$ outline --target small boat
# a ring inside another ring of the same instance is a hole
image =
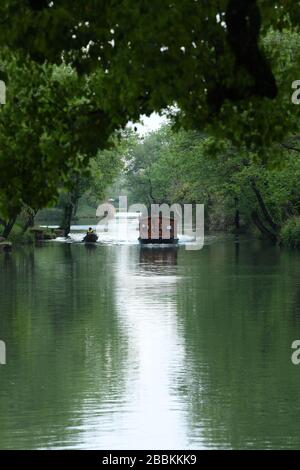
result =
[[[177,231],[177,224],[175,219],[171,217],[164,217],[160,214],[159,216],[151,217],[145,217],[140,219],[139,224],[139,242],[144,245],[147,244],[178,244]]]
[[[98,237],[96,233],[87,233],[83,239],[82,241],[86,243],[96,243],[98,239]]]

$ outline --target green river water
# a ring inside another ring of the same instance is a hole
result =
[[[300,253],[281,250],[258,241],[244,239],[238,244],[230,237],[211,238],[201,251],[187,251],[184,247],[164,249],[141,248],[137,245],[100,244],[90,250],[82,244],[50,242],[40,247],[24,247],[0,256],[0,339],[6,342],[8,364],[0,366],[0,449],[207,449],[300,448],[300,367],[291,363],[291,343],[300,337]]]

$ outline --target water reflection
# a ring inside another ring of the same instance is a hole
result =
[[[107,272],[106,267],[111,265],[110,252],[102,252],[94,263],[89,259],[84,248],[74,251],[68,246],[49,247],[29,253],[15,253],[8,262],[2,259],[0,283],[1,299],[1,334],[7,345],[8,365],[0,368],[0,415],[1,419],[0,440],[1,448],[62,448],[70,446],[84,445],[85,423],[93,409],[93,417],[101,412],[104,407],[117,408],[122,400],[122,385],[127,349],[126,341],[119,330],[112,294],[114,287],[113,270]]]
[[[106,444],[111,448],[151,448],[177,448],[184,447],[186,443],[185,412],[185,403],[176,392],[181,375],[184,373],[185,359],[183,339],[178,328],[176,316],[176,286],[179,278],[176,271],[176,251],[162,251],[157,249],[139,250],[135,248],[122,247],[117,252],[119,270],[116,274],[116,285],[115,296],[120,322],[128,334],[129,350],[127,369],[127,392],[129,399],[126,420],[126,427],[109,437]]]
[[[299,294],[299,256],[257,243],[252,242],[240,245],[239,257],[234,259],[235,247],[217,245],[205,248],[201,255],[201,260],[186,256],[184,260],[183,272],[189,272],[189,280],[185,278],[179,286],[178,313],[184,321],[188,363],[186,381],[189,392],[189,442],[191,446],[201,442],[207,447],[218,448],[298,448],[300,444],[298,429],[300,420],[300,400],[297,390],[300,384],[299,370],[292,365],[290,359],[291,341],[300,335],[299,313],[300,309]]]
[[[159,273],[165,275],[173,271],[171,267],[177,265],[178,250],[177,246],[160,248],[153,247],[149,248],[148,246],[141,246],[139,252],[140,253],[139,260],[139,269],[150,273],[154,272]]]
[[[298,433],[300,418],[300,369],[292,365],[290,359],[292,340],[300,338],[300,255],[242,239],[237,247],[233,239],[224,238],[211,243],[199,252],[186,251],[182,248],[153,249],[136,246],[97,246],[91,252],[84,245],[68,244],[47,244],[40,248],[27,248],[0,257],[0,338],[6,341],[8,365],[0,367],[0,448],[93,448],[98,449],[163,448],[298,448],[300,444]]]

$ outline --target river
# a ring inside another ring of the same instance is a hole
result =
[[[300,368],[291,363],[291,343],[300,336],[300,254],[273,247],[256,240],[241,239],[239,244],[230,236],[207,237],[204,249],[197,251],[186,250],[184,243],[177,248],[142,248],[136,243],[113,243],[109,239],[90,248],[77,242],[75,234],[70,243],[48,242],[41,246],[16,248],[12,253],[0,254],[0,339],[5,341],[7,349],[7,364],[0,367],[0,449],[207,449],[300,448]]]

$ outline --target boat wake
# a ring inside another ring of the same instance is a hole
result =
[[[116,214],[115,218],[107,223],[103,224],[100,223],[96,225],[91,224],[89,225],[71,225],[71,231],[68,238],[60,237],[56,238],[53,242],[70,243],[82,243],[87,230],[91,227],[98,236],[98,240],[95,245],[139,245],[139,214],[133,213],[121,213]],[[179,235],[178,238],[178,245],[185,245],[196,241],[193,237],[186,235]],[[52,226],[48,228],[57,228]],[[150,248],[153,245],[149,245]]]

